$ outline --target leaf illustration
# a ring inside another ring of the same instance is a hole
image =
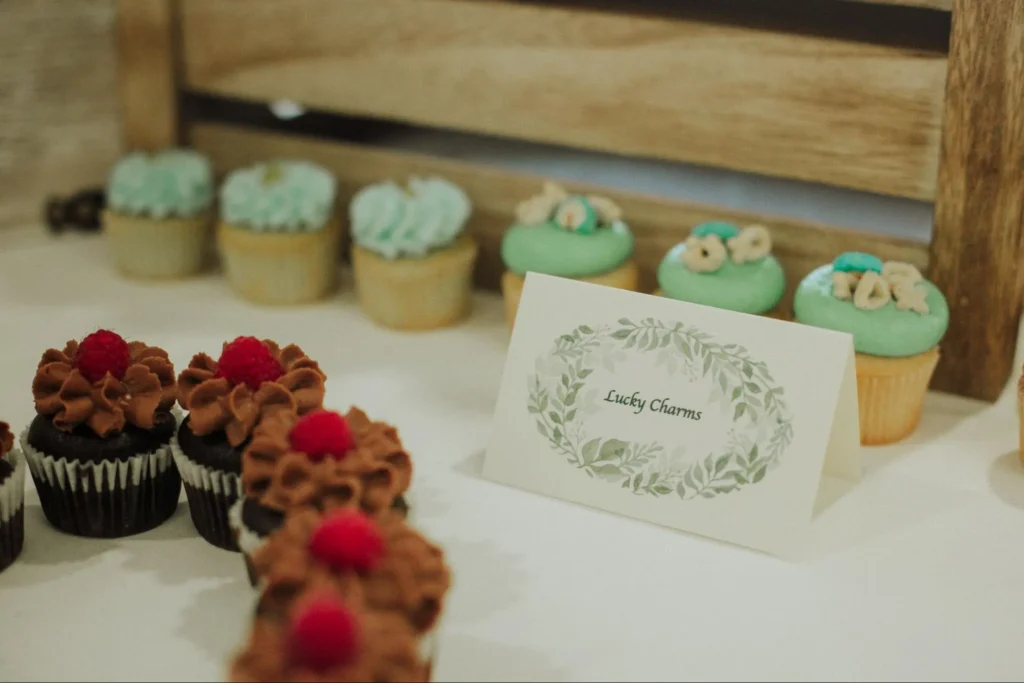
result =
[[[720,373],[718,377],[718,382],[721,389],[723,393],[727,391],[728,387],[727,381],[724,373]]]
[[[650,338],[650,340],[647,346],[646,350],[650,351],[658,346],[659,341],[659,337],[656,333],[652,332]]]
[[[705,358],[703,366],[703,375],[706,376],[710,368],[712,362],[712,358],[709,353]]]
[[[755,383],[751,382],[746,382],[745,385],[746,388],[753,393],[760,393],[761,387]]]
[[[698,487],[693,477],[693,472],[695,468],[691,467],[684,476],[684,481],[689,488],[694,489]]]
[[[571,410],[567,413],[565,418],[566,422],[572,422],[575,418],[577,411],[574,407],[572,410]]]
[[[691,349],[689,344],[679,338],[677,345],[688,360],[693,360],[693,353]]]
[[[642,482],[643,474],[637,474],[633,482],[632,487],[635,493],[639,488]]]
[[[628,478],[622,482],[621,488],[625,489],[629,489],[628,488],[630,484],[630,480]]]
[[[603,478],[611,478],[616,479],[623,474],[617,466],[610,464],[603,464],[601,465],[595,465],[590,469],[597,475]]]
[[[677,495],[681,498],[684,498],[686,494],[686,488],[682,482],[677,484],[676,491]]]
[[[729,461],[729,455],[724,455],[719,457],[715,464],[714,472],[715,476],[723,472],[727,465]]]
[[[611,335],[613,339],[620,340],[626,339],[633,332],[628,329],[619,329]]]
[[[650,475],[647,484],[649,486],[653,485],[659,478],[659,472],[655,472]]]
[[[549,432],[543,423],[537,421],[537,428],[540,434],[546,438],[549,436]]]
[[[538,406],[538,408],[542,411],[546,409],[548,405],[548,398],[546,394],[542,396]]]
[[[600,442],[600,438],[595,438],[584,444],[581,451],[584,464],[588,464],[592,463],[597,455]]]
[[[607,439],[600,447],[597,461],[602,461],[613,460],[620,457],[625,453],[629,446],[627,442],[616,439]]]
[[[738,386],[734,388],[731,396],[731,400],[734,401],[739,397],[742,392],[742,388]]]
[[[666,334],[662,336],[658,346],[661,348],[667,347],[671,340],[671,335]]]
[[[652,489],[655,493],[660,495],[664,495],[668,494],[672,492],[671,488],[663,484],[656,486]]]
[[[553,439],[557,442],[561,442],[561,440],[563,436],[563,434],[560,429],[556,427],[552,436]]]
[[[592,374],[593,373],[593,369],[584,369],[580,371],[578,376],[581,380],[586,378]]]
[[[701,497],[709,499],[714,498],[716,494],[712,491],[705,490],[700,493]]]
[[[567,395],[564,402],[564,406],[568,407],[574,405],[577,399],[578,391],[574,389]],[[570,417],[566,419],[571,419]]]
[[[558,414],[553,411],[549,411],[548,416],[551,421],[556,424],[562,424],[562,419]]]
[[[713,455],[709,454],[703,462],[703,467],[708,473],[713,474]]]
[[[752,483],[756,484],[761,481],[764,477],[766,473],[767,469],[767,465],[764,465],[755,473],[752,479]]]
[[[581,325],[578,329],[582,332],[586,334],[593,334],[594,330],[588,326],[586,325]]]
[[[745,412],[747,407],[746,403],[737,403],[734,414],[734,421],[739,420],[743,416]]]
[[[636,345],[637,339],[636,337],[630,337],[627,341],[623,348],[625,349],[629,349]]]
[[[699,486],[703,486],[705,483],[705,478],[703,470],[698,467],[693,467],[694,474],[694,478]]]
[[[567,388],[570,384],[569,377],[567,374],[562,374],[560,380],[561,378],[561,382],[562,386]]]
[[[757,459],[758,455],[758,448],[757,444],[754,444],[748,454],[748,458],[749,462],[753,463]]]
[[[749,483],[749,482],[742,472],[734,471],[729,473],[737,482],[740,485],[745,485]]]
[[[618,320],[618,323],[625,326],[630,326],[635,327],[635,326],[632,322],[632,321],[626,318],[622,318]]]
[[[528,406],[528,412],[532,414],[539,414],[540,410],[535,406],[531,404],[531,405]]]
[[[743,372],[746,377],[750,378],[753,372],[753,368],[748,361],[744,361],[743,366]]]

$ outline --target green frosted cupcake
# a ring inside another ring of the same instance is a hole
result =
[[[657,276],[661,294],[669,298],[744,313],[776,316],[774,311],[785,293],[785,276],[782,267],[772,254],[772,242],[769,230],[763,226],[753,225],[742,228],[727,222],[709,222],[695,226],[687,240],[673,247],[665,256],[659,266]]]
[[[170,149],[154,153],[134,152],[121,159],[114,167],[107,187],[107,207],[103,215],[103,222],[116,266],[127,275],[152,278],[181,277],[199,272],[207,260],[210,245],[213,197],[213,175],[209,161],[198,152],[182,149]]]
[[[280,305],[306,303],[322,298],[332,290],[336,280],[340,233],[336,209],[336,181],[329,171],[311,162],[280,160],[236,170],[227,177],[220,191],[221,220],[217,230],[218,246],[229,283],[242,297],[258,303]]]
[[[540,194],[520,203],[516,210],[516,223],[505,233],[501,247],[501,256],[506,269],[502,279],[502,289],[505,299],[507,320],[510,327],[514,323],[526,273],[535,272],[574,279],[634,291],[639,287],[639,271],[633,259],[634,238],[628,226],[622,219],[622,210],[609,198],[591,195],[572,195],[556,184],[548,182]]]

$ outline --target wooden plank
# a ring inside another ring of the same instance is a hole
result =
[[[116,88],[116,61],[113,43],[115,16],[115,0],[77,0],[73,2],[0,2],[0,184],[0,226],[38,224],[44,199],[51,193],[66,194],[88,186],[102,185],[111,164],[116,160],[120,149]]]
[[[117,43],[123,134],[126,148],[154,150],[174,145],[180,140],[180,126],[178,106],[177,43],[177,0],[117,0],[118,15],[117,30]]]
[[[913,7],[939,10],[946,11],[951,11],[953,6],[953,0],[849,0],[851,1],[864,3]],[[834,2],[837,0],[823,0],[827,2]]]
[[[476,281],[486,288],[497,289],[503,268],[499,253],[501,237],[511,222],[515,203],[538,192],[543,178],[492,167],[404,152],[336,143],[208,123],[194,125],[190,130],[190,143],[210,156],[220,173],[257,161],[285,157],[310,159],[332,170],[339,182],[342,203],[347,203],[356,190],[369,183],[391,178],[400,180],[414,174],[443,176],[463,187],[474,201],[474,213],[469,226],[482,245]],[[796,283],[811,270],[846,250],[871,251],[886,259],[904,260],[924,268],[927,262],[927,245],[863,232],[835,229],[773,216],[764,216],[569,182],[565,185],[578,191],[603,193],[619,202],[636,237],[636,254],[647,290],[655,289],[655,269],[667,250],[687,236],[689,228],[702,221],[716,219],[731,220],[741,224],[760,221],[772,227],[776,253],[784,265],[790,285],[786,301],[787,309]]]
[[[1016,371],[1013,360],[1024,295],[1024,149],[1024,0],[1001,0],[994,2],[955,0],[947,100],[933,244],[931,250],[931,277],[949,296],[953,324],[942,345],[943,355],[934,384],[938,389],[994,401]]]
[[[803,34],[790,34],[703,21],[499,1],[451,0],[306,0],[301,12],[277,0],[182,0],[184,80],[188,88],[208,93],[259,100],[292,99],[312,108],[622,154],[697,163],[925,199],[934,195],[946,55]]]

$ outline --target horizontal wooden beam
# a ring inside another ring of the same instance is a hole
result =
[[[875,4],[914,7],[947,11],[951,11],[953,6],[953,0],[850,0],[850,1]],[[818,0],[821,2],[834,2],[837,0]]]
[[[324,165],[338,177],[343,205],[361,186],[386,179],[402,180],[411,175],[440,175],[464,187],[475,205],[469,228],[482,244],[476,280],[483,286],[496,290],[503,267],[499,253],[502,236],[511,223],[515,204],[539,191],[543,178],[493,167],[398,151],[336,143],[202,122],[190,129],[190,144],[209,155],[220,173],[257,161],[278,158],[304,158]],[[712,219],[730,220],[742,224],[761,221],[773,228],[775,251],[784,266],[789,280],[788,307],[793,288],[806,273],[846,250],[870,251],[883,258],[910,262],[923,269],[927,264],[927,246],[921,243],[863,232],[832,228],[775,216],[766,216],[569,182],[565,185],[581,192],[606,194],[620,204],[636,238],[636,256],[642,270],[644,286],[651,292],[655,287],[655,270],[666,251],[686,237],[691,226]]]
[[[694,18],[625,14],[607,10],[491,0],[304,0],[302,12],[279,0],[216,1],[181,0],[184,86],[204,93],[263,101],[289,98],[311,108],[414,124],[641,157],[687,162],[922,199],[934,198],[945,73],[945,54],[839,38],[715,23]]]

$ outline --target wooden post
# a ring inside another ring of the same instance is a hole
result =
[[[1013,362],[1024,294],[1024,74],[1024,0],[954,0],[946,102],[933,238],[930,255],[930,278],[946,293],[951,309],[951,326],[942,346],[942,356],[932,388],[990,401],[997,399],[1011,376],[1017,376]]]
[[[125,148],[153,150],[173,145],[179,142],[181,133],[178,101],[177,9],[175,0],[117,0],[117,40],[123,137]]]

